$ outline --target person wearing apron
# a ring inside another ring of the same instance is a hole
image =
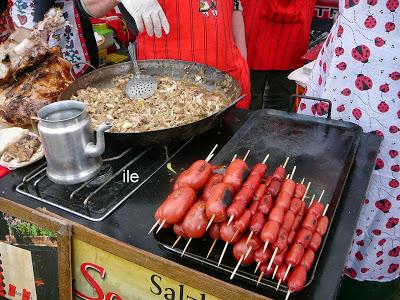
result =
[[[98,51],[92,27],[88,17],[75,7],[73,0],[11,0],[12,4],[10,12],[15,28],[23,27],[31,30],[37,22],[43,20],[45,14],[52,6],[61,9],[63,16],[71,26],[67,26],[53,33],[49,40],[49,47],[60,46],[64,58],[72,63],[75,77],[78,77],[82,75],[93,66],[98,67]]]
[[[241,108],[248,108],[250,103],[250,83],[248,66],[245,58],[246,54],[244,39],[244,28],[243,22],[237,21],[236,17],[241,15],[241,5],[239,0],[158,0],[139,1],[121,0],[120,9],[130,28],[140,32],[137,37],[138,59],[172,59],[195,62],[213,67],[223,71],[234,77],[240,82],[243,92],[247,97],[236,105]],[[86,8],[89,15],[99,16],[106,11],[97,9],[94,0],[81,0]],[[237,45],[241,47],[241,52],[238,48]],[[147,34],[142,33],[146,29]],[[240,39],[240,31],[243,35]],[[161,34],[163,29],[165,34]]]
[[[400,283],[400,226],[399,222],[400,214],[400,13],[399,1],[356,1],[340,0],[338,18],[320,52],[307,86],[307,95],[325,98],[332,101],[332,118],[355,123],[362,127],[364,132],[375,132],[382,140],[381,147],[363,204],[352,246],[347,260],[345,274],[351,278],[361,281],[390,282]],[[299,113],[323,116],[327,115],[327,108],[325,104],[304,100],[299,107]],[[379,296],[368,295],[367,299],[377,299]],[[353,201],[361,201],[363,195]],[[356,283],[362,291],[361,283]]]

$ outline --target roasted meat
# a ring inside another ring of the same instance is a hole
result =
[[[0,88],[0,117],[7,123],[19,126],[29,125],[31,122],[31,117],[36,115],[39,109],[48,104],[56,101],[59,95],[73,80],[70,70],[71,64],[60,57],[59,49],[53,48],[51,52],[47,54],[43,63],[35,69],[20,76],[16,82],[4,89]]]
[[[39,148],[41,144],[38,138],[35,136],[28,134],[17,142],[7,147],[2,156],[2,160],[5,162],[9,162],[13,160],[18,163],[26,162],[30,160],[31,158]]]
[[[67,24],[59,9],[51,9],[45,16],[44,20],[36,24],[33,30],[26,34],[21,38],[21,30],[18,30],[9,36],[8,40],[0,44],[0,85],[8,85],[10,81],[14,80],[28,68],[41,63],[45,60],[50,51],[48,47],[48,40],[51,33]]]

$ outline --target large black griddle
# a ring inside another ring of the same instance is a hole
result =
[[[317,197],[324,188],[325,192],[322,202],[330,204],[326,214],[332,221],[339,202],[358,147],[362,131],[359,126],[351,123],[296,114],[289,114],[273,110],[261,110],[254,113],[251,117],[223,148],[212,161],[213,164],[229,164],[234,154],[243,157],[247,150],[251,150],[247,162],[250,167],[263,160],[267,153],[271,154],[268,163],[271,167],[267,174],[272,174],[274,168],[283,163],[286,157],[290,157],[287,168],[288,174],[296,164],[297,169],[294,178],[296,182],[300,182],[303,178],[312,182],[308,195],[316,194]],[[218,268],[217,263],[224,243],[220,240],[209,259],[204,259],[212,242],[208,236],[204,238],[192,241],[185,254],[184,258],[200,263],[210,269],[225,273],[228,279],[237,262],[232,256],[232,246],[229,246],[222,263]],[[171,229],[162,229],[155,237],[158,243],[169,252],[180,255],[187,241],[180,241],[173,250],[171,246],[177,237]],[[255,264],[249,267],[241,266],[238,271],[236,277],[247,283],[256,284],[259,274],[253,274]],[[311,283],[318,267],[318,263],[330,230],[328,227],[328,231],[318,252],[312,269],[308,274],[307,286]],[[265,277],[259,286],[264,289],[275,290],[277,282]],[[287,287],[283,284],[278,290],[282,293],[287,293]]]

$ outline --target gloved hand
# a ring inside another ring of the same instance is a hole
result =
[[[138,28],[139,32],[143,32],[145,28],[149,36],[153,36],[154,33],[158,39],[162,34],[162,28],[167,35],[169,33],[170,27],[167,19],[165,14],[157,0],[119,0],[124,6],[129,13],[134,19]]]

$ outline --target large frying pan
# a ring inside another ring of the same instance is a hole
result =
[[[190,62],[171,60],[147,60],[138,62],[142,73],[155,76],[168,76],[175,79],[183,79],[194,82],[197,75],[203,78],[201,83],[195,82],[211,90],[218,88],[224,91],[225,96],[230,100],[230,104],[221,111],[195,122],[180,126],[167,129],[133,133],[106,133],[106,142],[118,142],[129,146],[144,147],[154,144],[166,145],[175,142],[186,140],[193,136],[198,135],[216,126],[222,119],[225,114],[239,101],[245,96],[241,94],[241,88],[239,84],[235,79],[223,72],[211,67]],[[132,72],[131,62],[127,62],[110,66],[93,71],[77,79],[59,96],[59,100],[69,100],[78,90],[93,87],[100,89],[110,86],[112,79],[118,76],[127,74]]]

